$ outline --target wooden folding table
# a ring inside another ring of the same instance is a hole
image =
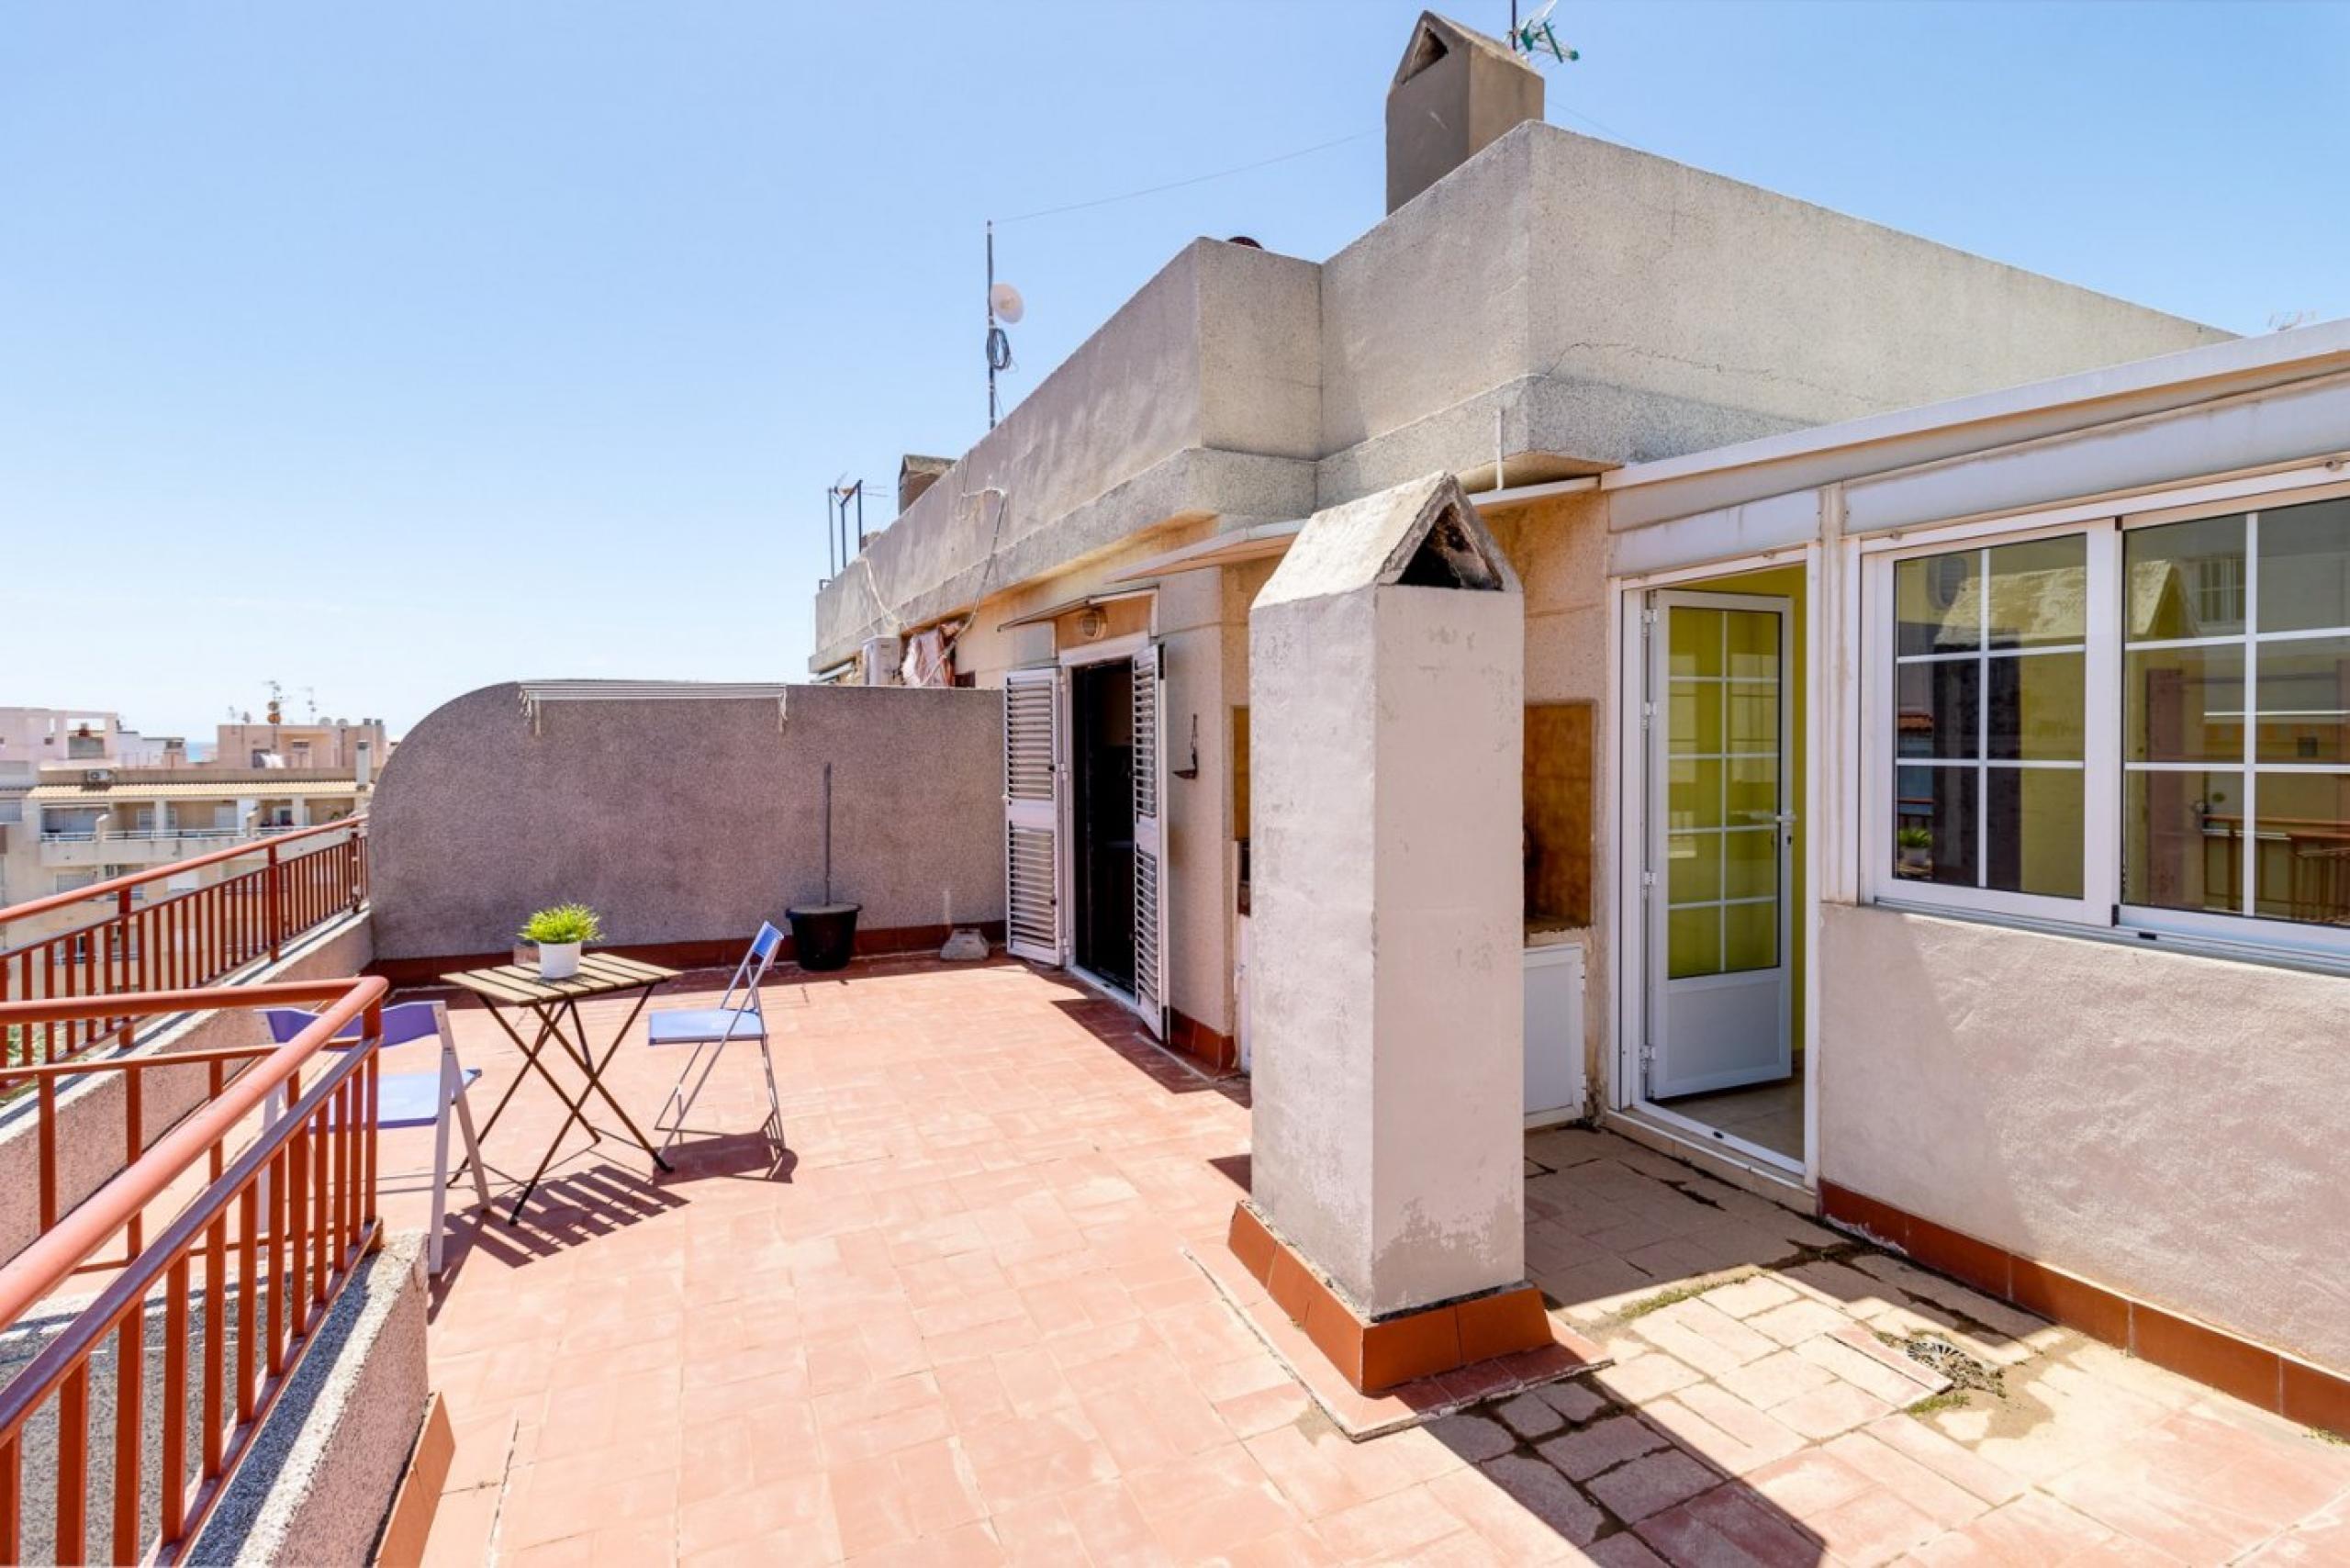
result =
[[[517,1223],[523,1206],[544,1176],[574,1122],[585,1127],[594,1140],[605,1136],[586,1114],[590,1093],[601,1097],[626,1129],[627,1134],[664,1171],[672,1169],[604,1084],[603,1073],[655,988],[678,975],[678,971],[607,953],[583,954],[576,975],[565,980],[544,980],[531,966],[512,964],[445,975],[443,980],[483,998],[489,1013],[520,1050],[527,1068],[538,1071],[566,1107],[566,1114],[532,1176],[516,1199],[508,1223]],[[600,1058],[597,1057],[576,1006],[580,999],[638,991],[636,1001]],[[562,1044],[565,1055],[585,1078],[585,1086],[574,1101],[548,1066],[543,1053],[551,1040]],[[485,1144],[527,1073],[518,1072],[480,1129],[477,1140]],[[535,1037],[527,1042],[505,1015],[508,1009],[532,1014],[540,1025]]]

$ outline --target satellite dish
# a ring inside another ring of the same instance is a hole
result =
[[[997,318],[1007,324],[1019,324],[1024,312],[1024,303],[1019,289],[1006,282],[996,282],[989,289],[989,304],[990,311]]]

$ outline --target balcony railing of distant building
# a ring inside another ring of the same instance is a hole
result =
[[[366,818],[363,815],[287,831],[0,910],[0,942],[19,924],[62,914],[73,923],[0,948],[0,1001],[66,1000],[211,985],[251,965],[277,959],[288,943],[357,909],[367,897]],[[0,1092],[18,1085],[28,1066],[62,1062],[131,1038],[132,1019],[99,1012],[17,1027],[0,1038]],[[171,880],[252,858],[259,862],[188,889],[170,890]]]
[[[96,1295],[60,1326],[0,1393],[0,1562],[172,1562],[196,1539],[364,1255],[378,1245],[376,1115],[383,980],[354,979],[0,1003],[0,1029],[39,1031],[212,1009],[325,1004],[319,1017],[290,1043],[151,1058],[125,1056],[20,1069],[39,1083],[44,1199],[39,1238],[0,1270],[0,1327],[12,1332],[39,1318],[63,1286],[88,1270],[114,1271]],[[55,1213],[55,1110],[62,1081],[108,1073],[125,1074],[126,1166],[64,1215]],[[150,1148],[140,1148],[142,1074],[194,1068],[209,1072],[208,1099]],[[279,1089],[292,1109],[233,1155],[229,1137]],[[149,1240],[145,1215],[201,1167],[205,1184]],[[361,1043],[325,1053],[331,1036],[362,1018]],[[112,1338],[114,1370],[93,1388],[93,1361]],[[161,1358],[159,1381],[150,1383],[150,1356]],[[25,1459],[35,1456],[29,1505]]]
[[[291,831],[293,824],[280,823],[238,828],[172,826],[159,829],[151,827],[108,830],[94,828],[43,830],[39,835],[40,843],[78,844],[101,842],[146,843],[177,840],[221,842],[253,838]]]

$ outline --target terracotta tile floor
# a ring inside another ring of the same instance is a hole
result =
[[[2350,1451],[1978,1296],[1609,1136],[1559,1130],[1528,1137],[1529,1262],[1564,1316],[1617,1356],[1614,1368],[1359,1445],[1343,1440],[1185,1252],[1218,1244],[1247,1168],[1246,1088],[1207,1083],[1139,1038],[1127,1014],[1023,966],[882,961],[830,979],[781,970],[767,991],[791,1152],[777,1169],[755,1131],[765,1107],[753,1055],[737,1051],[713,1080],[677,1175],[648,1182],[644,1157],[620,1140],[573,1151],[515,1227],[460,1217],[431,1334],[433,1378],[455,1417],[460,1447],[429,1545],[434,1563],[1390,1562],[1671,1563],[2350,1562]],[[535,1082],[488,1140],[493,1168],[528,1170],[561,1113]],[[1930,1333],[1999,1384],[1905,1414],[1940,1378],[1887,1344]],[[640,1118],[658,1104],[679,1058],[631,1042],[611,1071],[617,1092]],[[517,1064],[487,1016],[457,1012],[461,1047],[494,1098]],[[430,1159],[425,1133],[386,1134],[387,1172]],[[693,976],[669,1000],[716,991],[720,977]],[[422,1196],[402,1196],[391,1217],[420,1224]],[[601,1041],[622,1010],[584,1009]]]

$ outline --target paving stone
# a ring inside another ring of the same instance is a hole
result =
[[[1543,1385],[1532,1391],[1571,1424],[1581,1425],[1608,1407],[1607,1399],[1582,1379],[1568,1379]]]
[[[1872,1489],[1876,1484],[1819,1448],[1807,1448],[1760,1468],[1742,1479],[1748,1486],[1791,1518],[1806,1518],[1848,1501]]]
[[[1830,1372],[1838,1380],[1867,1392],[1890,1406],[1904,1406],[1938,1390],[1928,1389],[1905,1372],[1890,1367],[1834,1337],[1821,1337],[1797,1344],[1793,1353]]]
[[[1821,1302],[1856,1316],[1864,1316],[1901,1302],[1898,1290],[1841,1263],[1824,1260],[1815,1260],[1779,1272],[1779,1277]]]
[[[1942,1392],[1952,1385],[1948,1377],[1910,1356],[1903,1349],[1887,1344],[1872,1330],[1850,1325],[1831,1337],[1885,1369],[1918,1385],[1921,1394]]]
[[[1630,1325],[1632,1332],[1709,1375],[1715,1375],[1773,1352],[1775,1341],[1699,1300],[1684,1301],[1646,1315]]]
[[[1798,1292],[1764,1273],[1708,1291],[1701,1299],[1731,1316],[1743,1319],[1758,1312],[1798,1299]]]
[[[1594,1477],[1587,1484],[1590,1494],[1623,1521],[1633,1524],[1718,1484],[1722,1478],[1718,1471],[1676,1449],[1643,1456]]]
[[[1510,1451],[1516,1446],[1514,1435],[1500,1424],[1482,1415],[1458,1414],[1439,1418],[1428,1424],[1428,1432],[1468,1462],[1478,1462]]]
[[[1520,1455],[1501,1456],[1479,1467],[1482,1473],[1556,1532],[1577,1547],[1594,1540],[1605,1520],[1597,1507],[1552,1466]]]
[[[1651,1524],[1679,1515],[1694,1518],[1740,1555],[1733,1560],[1742,1568],[1751,1563],[1766,1568],[1816,1568],[1823,1552],[1818,1540],[1746,1487],[1733,1484],[1717,1487],[1657,1518]],[[1676,1561],[1688,1561],[1695,1554],[1686,1551],[1673,1554]]]
[[[1763,1311],[1743,1320],[1747,1327],[1767,1337],[1785,1348],[1830,1333],[1851,1321],[1843,1313],[1808,1295],[1801,1299]]]
[[[1986,1511],[1989,1504],[1863,1430],[1849,1431],[1825,1445],[1825,1451],[1896,1494],[1946,1530],[1964,1524]]]
[[[1527,1439],[1539,1439],[1559,1430],[1564,1423],[1564,1417],[1559,1410],[1536,1394],[1528,1393],[1487,1408],[1512,1430]]]
[[[1807,1527],[1813,1531],[1839,1563],[1862,1568],[1896,1561],[1942,1532],[1929,1517],[1889,1490],[1876,1488],[1806,1520]]]
[[[1626,1530],[1594,1542],[1585,1551],[1589,1561],[1602,1568],[1672,1568],[1633,1533]]]
[[[1620,1402],[1639,1405],[1700,1380],[1698,1373],[1684,1363],[1659,1350],[1651,1350],[1630,1361],[1622,1361],[1594,1374],[1598,1385]]]
[[[1963,1488],[1987,1504],[1996,1506],[2009,1502],[2024,1492],[2024,1484],[2014,1475],[1977,1455],[1931,1428],[1905,1414],[1874,1422],[1865,1429],[1883,1443]]]
[[[1722,1387],[1764,1410],[1786,1400],[1833,1382],[1834,1374],[1818,1363],[1787,1350],[1782,1350],[1722,1374],[1716,1381]]]
[[[2113,1538],[2111,1531],[2042,1494],[2031,1493],[1957,1530],[1937,1537],[1912,1552],[1913,1561],[1929,1568],[1969,1568],[1986,1563],[2059,1563],[2072,1562]]]
[[[1669,1439],[1635,1416],[1616,1416],[1537,1445],[1541,1456],[1572,1480],[1582,1481],[1635,1457],[1666,1447]]]
[[[1894,1406],[1858,1387],[1840,1382],[1777,1405],[1770,1415],[1806,1438],[1823,1441],[1852,1428],[1892,1414]]]
[[[1801,1440],[1790,1428],[1724,1388],[1709,1384],[1697,1384],[1680,1392],[1679,1402],[1736,1441],[1744,1450],[1729,1468],[1740,1474],[1760,1464],[1782,1457],[1801,1446]]]

